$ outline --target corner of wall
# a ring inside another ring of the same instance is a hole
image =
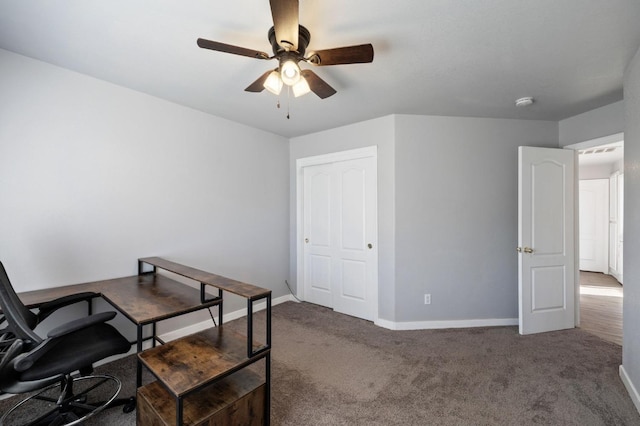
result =
[[[624,101],[621,100],[605,106],[571,117],[565,119],[558,122],[559,147],[562,147],[594,139],[601,138],[624,132]]]
[[[627,373],[623,365],[619,366],[619,374],[622,381],[629,394],[629,395],[637,410],[640,414],[640,394],[634,385]]]
[[[640,413],[640,397],[638,393],[640,378],[640,312],[635,308],[640,300],[640,224],[633,220],[629,220],[625,222],[624,255],[624,274],[625,280],[624,291],[623,354],[620,369],[620,375],[636,407]],[[640,92],[640,50],[638,50],[627,67],[624,78],[625,148],[625,165],[632,165],[640,162]],[[640,211],[640,170],[634,167],[625,167],[625,186],[624,215],[628,218],[636,217]]]

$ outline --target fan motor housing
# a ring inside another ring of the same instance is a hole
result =
[[[299,57],[303,57],[306,51],[306,49],[310,41],[310,32],[303,26],[299,24],[299,32],[298,47],[297,52]],[[268,39],[272,47],[274,55],[278,56],[280,53],[286,51],[277,43],[275,33],[275,29],[272,25],[268,32]]]

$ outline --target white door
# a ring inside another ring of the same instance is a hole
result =
[[[371,268],[377,258],[376,229],[376,184],[375,161],[373,157],[359,159],[334,163],[334,170],[336,178],[336,197],[339,201],[336,206],[336,220],[333,229],[334,252],[333,257],[335,267],[333,279],[335,286],[333,297],[335,311],[369,320],[374,320],[373,295],[369,293],[376,286],[368,284],[377,280],[377,268]]]
[[[336,311],[372,321],[375,314],[377,286],[376,163],[375,157],[362,158],[304,167],[303,171],[304,187],[303,227],[304,239],[304,300],[332,308]]]
[[[333,308],[332,261],[332,234],[331,229],[334,204],[334,191],[333,164],[304,167],[304,232],[305,238],[304,243],[304,292],[306,301],[328,307]]]
[[[608,273],[608,251],[609,243],[608,239],[609,197],[609,184],[608,179],[594,179],[590,180],[579,180],[579,250],[580,256],[579,269],[585,271]]]
[[[576,151],[546,148],[519,147],[519,216],[518,220],[519,294],[519,334],[529,334],[571,328],[575,327],[575,304],[576,279],[574,236],[574,210],[575,180],[574,167]]]

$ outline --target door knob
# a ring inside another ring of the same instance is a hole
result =
[[[306,237],[304,241],[306,242],[304,243],[306,243],[310,242],[309,241],[308,237],[307,239]]]
[[[373,245],[370,243],[368,243],[367,246],[369,249],[372,249]]]
[[[517,247],[516,250],[519,253],[523,252],[525,253],[529,253],[529,254],[534,252],[535,251],[531,248],[527,247],[521,248],[523,247]]]

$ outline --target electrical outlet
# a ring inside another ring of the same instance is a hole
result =
[[[431,294],[424,294],[424,304],[426,305],[431,304]]]

